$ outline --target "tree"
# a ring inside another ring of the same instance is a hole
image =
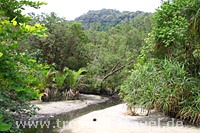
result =
[[[85,46],[88,48],[88,53],[91,58],[87,68],[88,68],[88,77],[91,83],[91,88],[98,88],[99,90],[100,86],[102,90],[106,89],[110,89],[110,91],[112,91],[118,88],[121,83],[122,79],[124,79],[128,70],[136,60],[145,37],[147,37],[148,32],[147,30],[139,30],[136,28],[143,27],[144,29],[148,27],[146,27],[147,22],[143,21],[147,18],[145,17],[137,18],[143,22],[139,27],[138,24],[133,21],[134,22],[124,22],[112,28],[107,31],[103,31],[99,32],[98,29],[99,25],[92,25],[91,29],[87,31],[87,35],[89,39],[89,43]]]
[[[181,62],[183,62],[188,69],[187,70],[191,74],[195,76],[199,76],[200,66],[199,46],[200,42],[200,32],[199,27],[200,23],[199,18],[199,8],[198,6],[200,3],[198,0],[171,0],[167,2],[166,2],[161,6],[162,10],[158,10],[156,15],[155,22],[155,26],[153,32],[155,44],[154,49],[155,47],[155,52],[156,56],[160,56],[162,58],[175,58],[179,60]]]
[[[17,17],[16,20],[17,22],[21,23],[29,21],[31,18],[22,14],[23,9],[24,11],[24,6],[29,6],[34,8],[38,8],[42,5],[47,4],[44,2],[39,2],[39,1],[37,2],[25,0],[19,0],[21,1],[13,0],[8,0],[10,1],[5,0],[1,0],[0,6],[1,14],[2,14],[7,17],[10,21],[12,20],[16,17]]]
[[[32,116],[36,109],[35,107],[31,107],[28,101],[39,96],[38,91],[34,88],[38,85],[34,83],[34,78],[26,78],[32,75],[30,69],[34,69],[35,63],[23,53],[19,52],[17,48],[20,44],[19,45],[19,40],[24,40],[30,34],[41,36],[45,36],[44,31],[47,29],[39,24],[31,25],[26,24],[30,18],[21,14],[21,11],[24,10],[23,6],[30,6],[36,8],[45,3],[40,2],[22,1],[12,0],[8,1],[4,0],[0,4],[0,50],[0,79],[0,95],[1,99],[0,106],[1,106],[0,110],[0,114],[2,114],[1,122],[9,124],[12,126],[10,131],[14,132],[18,131],[14,122],[21,117],[23,113],[28,116]]]
[[[41,62],[49,64],[54,64],[56,65],[56,69],[61,70],[62,70],[66,67],[70,68],[71,69],[77,70],[82,67],[85,67],[87,63],[87,56],[84,52],[83,46],[84,46],[87,41],[87,37],[83,31],[82,29],[82,25],[79,23],[75,22],[71,23],[67,23],[67,21],[63,18],[58,17],[55,13],[50,13],[52,14],[44,14],[36,16],[32,16],[34,17],[34,21],[31,23],[35,23],[39,22],[43,24],[48,28],[46,32],[47,36],[48,35],[45,39],[31,36],[29,38],[29,42],[24,42],[24,44],[21,49],[25,47],[29,50],[29,54],[31,52],[33,57],[36,57],[39,62]],[[30,43],[31,45],[28,44]]]

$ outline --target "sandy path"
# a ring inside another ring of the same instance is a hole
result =
[[[33,104],[40,108],[40,110],[36,113],[38,113],[38,117],[39,116],[45,115],[42,117],[49,116],[55,116],[61,114],[65,114],[69,112],[88,107],[90,105],[97,105],[95,104],[103,103],[109,100],[110,99],[106,97],[102,97],[97,95],[87,95],[81,94],[80,99],[81,100],[72,100],[48,102],[42,102],[38,100],[30,102]]]
[[[149,116],[131,116],[125,115],[126,109],[126,105],[124,104],[120,104],[115,106],[101,110],[92,112],[88,114],[84,115],[73,120],[69,123],[69,125],[61,130],[61,133],[200,133],[200,129],[195,127],[183,126],[181,121],[175,120],[166,116],[165,116],[161,113],[153,111]],[[96,121],[93,120],[96,119]]]

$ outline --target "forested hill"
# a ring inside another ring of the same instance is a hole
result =
[[[117,10],[111,9],[104,9],[100,10],[91,10],[86,13],[75,19],[75,21],[80,22],[82,23],[85,29],[87,29],[89,28],[91,24],[95,23],[99,23],[101,28],[104,28],[102,29],[98,29],[101,30],[106,29],[110,27],[114,26],[123,21],[127,21],[131,20],[135,17],[139,15],[145,16],[149,14],[151,13],[149,13],[140,11],[132,12],[127,11],[121,12]]]

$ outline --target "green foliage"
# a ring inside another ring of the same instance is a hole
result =
[[[82,23],[85,29],[90,29],[92,24],[99,24],[98,31],[104,31],[108,30],[113,27],[119,24],[124,21],[130,21],[134,19],[135,19],[136,16],[146,16],[150,14],[141,11],[131,12],[127,11],[121,12],[117,10],[109,9],[103,9],[101,10],[92,10],[85,14],[75,19],[75,21],[80,22]]]
[[[23,98],[18,96],[18,94],[14,91],[9,91],[9,89],[5,90],[4,91],[1,87],[0,90],[0,112],[3,116],[2,123],[5,123],[10,125],[11,127],[9,131],[10,132],[20,132],[20,129],[17,128],[15,124],[16,120],[24,119],[26,116],[26,118],[30,118],[34,115],[35,115],[38,108],[32,105],[30,105],[29,101]]]
[[[83,90],[87,88],[95,88],[104,87],[104,84],[102,84],[102,79],[105,84],[105,88],[109,88],[113,89],[119,86],[120,82],[113,82],[121,79],[126,75],[120,74],[116,77],[109,76],[109,79],[105,80],[103,79],[112,69],[117,63],[117,69],[130,62],[139,54],[139,50],[143,41],[147,34],[151,29],[151,16],[146,13],[140,12],[132,13],[126,12],[126,14],[132,15],[136,20],[129,21],[124,21],[120,23],[116,26],[105,32],[99,32],[99,27],[101,30],[103,26],[97,24],[93,24],[88,31],[82,29],[82,25],[77,22],[69,23],[64,19],[59,17],[54,13],[48,14],[44,14],[36,16],[32,14],[34,18],[32,22],[30,22],[34,24],[39,22],[44,24],[48,29],[46,34],[49,35],[45,39],[31,36],[29,38],[29,42],[21,42],[22,44],[19,50],[23,51],[33,58],[36,58],[38,62],[50,64],[54,64],[56,70],[60,70],[56,74],[52,71],[55,75],[60,75],[54,81],[50,80],[50,83],[43,83],[54,88],[62,88],[65,77],[64,67],[74,70],[79,70],[79,68],[87,66],[87,75],[88,79],[84,78],[87,85]],[[55,87],[58,85],[60,87]]]
[[[68,88],[72,89],[76,89],[75,88],[78,84],[80,80],[83,76],[84,75],[80,75],[85,72],[86,72],[86,69],[82,69],[84,68],[78,70],[77,72],[69,69],[67,68],[66,67],[64,71],[68,73],[66,76],[65,82],[66,82]]]
[[[50,69],[46,75],[46,79],[45,77],[47,84],[46,82],[47,86],[45,87],[54,88],[55,88],[59,90],[64,90],[75,89],[75,88],[79,83],[80,79],[83,77],[82,73],[86,72],[86,69],[82,68],[77,71],[72,70],[68,68],[66,68],[62,71],[61,71]]]
[[[2,20],[0,26],[0,28],[1,34],[3,38],[0,38],[1,42],[0,46],[1,50],[2,56],[0,59],[1,62],[0,71],[1,72],[0,77],[2,81],[1,83],[2,89],[7,89],[7,88],[16,90],[19,94],[22,93],[28,93],[28,90],[30,90],[29,93],[36,93],[32,91],[31,91],[30,87],[25,83],[30,81],[25,80],[25,75],[24,75],[21,70],[25,71],[26,69],[31,67],[27,57],[24,54],[17,51],[18,43],[18,39],[25,39],[28,33],[29,34],[42,34],[42,32],[46,29],[38,25],[32,26],[24,24],[20,24],[20,29],[16,30],[14,30],[18,28],[18,25],[15,24],[18,23],[14,20],[10,21],[6,20]],[[7,28],[7,32],[3,32],[5,28],[6,30]],[[25,72],[27,74],[29,70]],[[24,69],[19,69],[23,67]]]
[[[110,91],[117,90],[123,80],[122,79],[126,78],[127,71],[130,67],[130,64],[134,62],[139,54],[140,48],[144,42],[144,38],[147,37],[148,32],[151,30],[151,24],[152,26],[151,20],[152,16],[138,16],[131,22],[124,22],[112,28],[107,31],[103,31],[99,32],[98,29],[98,25],[93,25],[90,30],[87,31],[86,34],[88,36],[89,42],[85,47],[87,47],[88,54],[91,60],[88,64],[87,69],[89,70],[87,74],[87,80],[85,81],[88,85],[84,90],[89,89],[87,88],[94,89],[101,91],[98,89],[105,89]],[[118,72],[116,75],[114,71]],[[108,74],[111,74],[107,77],[107,76]],[[120,69],[117,71],[115,70]]]
[[[86,72],[86,69],[82,68],[77,71],[72,70],[68,68],[65,68],[63,71],[57,70],[56,71],[54,67],[51,67],[51,68],[45,71],[42,72],[45,72],[41,75],[40,80],[42,80],[41,84],[40,85],[40,91],[47,94],[47,98],[46,96],[45,99],[42,98],[43,101],[51,101],[66,100],[68,97],[68,92],[75,91],[77,91],[78,93],[79,88],[78,88],[82,77],[83,77],[82,73]],[[72,95],[71,98],[73,98]]]
[[[178,45],[177,43],[183,44],[186,40],[182,40],[187,38],[186,37],[187,29],[189,25],[185,17],[181,16],[180,8],[178,5],[174,4],[170,4],[170,2],[166,2],[160,7],[164,10],[158,10],[155,18],[156,22],[155,28],[154,31],[155,37],[158,42],[162,41],[163,44],[160,44],[166,47],[173,45],[175,44],[173,44],[176,40],[176,45]],[[167,17],[167,21],[166,19]]]
[[[155,43],[155,54],[156,56],[161,58],[165,57],[170,58],[175,58],[179,60],[180,62],[184,62],[188,70],[192,75],[197,76],[199,72],[200,68],[200,58],[197,53],[198,53],[199,49],[200,37],[199,26],[200,22],[199,9],[200,1],[196,0],[171,0],[167,2],[166,2],[162,5],[160,10],[158,10],[155,16],[155,26],[153,32],[153,39]]]
[[[69,74],[69,72],[68,71],[64,69],[62,72],[58,71],[55,73],[55,77],[53,77],[55,81],[55,85],[58,90],[61,90],[66,89],[65,82],[66,79]]]
[[[121,91],[120,96],[127,102],[133,105],[140,105],[143,107],[148,109],[155,108],[169,115],[180,117],[184,120],[190,119],[192,123],[197,124],[200,122],[200,120],[198,117],[200,111],[200,107],[199,94],[200,93],[199,88],[200,85],[197,78],[190,77],[185,70],[184,65],[179,63],[175,61],[161,60],[151,60],[142,65],[138,66],[133,70],[131,71],[131,75],[126,79],[121,87]],[[190,110],[187,109],[190,108]]]
[[[87,41],[87,37],[83,31],[82,29],[82,25],[79,23],[75,22],[71,23],[67,23],[67,21],[63,18],[58,17],[55,13],[50,13],[52,14],[45,14],[39,15],[37,16],[33,15],[34,19],[31,23],[37,23],[39,22],[45,25],[48,29],[45,33],[49,36],[45,38],[46,39],[30,36],[29,38],[29,42],[23,42],[23,45],[19,48],[24,51],[27,50],[27,51],[31,56],[36,58],[38,62],[46,63],[50,65],[55,64],[56,68],[62,71],[65,67],[71,68],[69,69],[77,70],[82,67],[85,67],[88,61],[88,58],[84,48],[83,47]]]
[[[0,15],[1,15],[5,16],[9,18],[9,20],[13,20],[16,16],[17,17],[16,20],[17,22],[21,23],[29,21],[31,18],[22,14],[22,10],[23,11],[25,6],[29,6],[35,8],[39,8],[41,5],[48,4],[44,2],[35,2],[27,0],[1,0],[0,7]]]
[[[5,123],[10,124],[11,128],[5,124],[0,126],[4,126],[2,130],[9,130],[9,132],[19,132],[19,129],[16,128],[15,121],[20,119],[23,115],[28,118],[35,114],[36,108],[28,103],[30,100],[38,98],[40,95],[38,90],[36,89],[38,85],[35,81],[37,80],[33,76],[36,71],[36,64],[35,60],[30,59],[25,53],[19,51],[18,49],[20,45],[20,40],[26,40],[29,34],[45,37],[44,31],[47,29],[39,24],[31,25],[26,24],[30,18],[21,14],[22,9],[24,11],[23,6],[29,6],[33,7],[33,6],[37,7],[43,3],[38,2],[12,0],[8,1],[3,0],[0,4],[0,57],[0,63],[1,61],[0,70],[0,101],[1,99],[0,106],[0,112],[3,116],[1,123]]]
[[[0,131],[8,131],[11,127],[11,126],[7,124],[2,122],[3,121],[3,117],[1,113],[0,115]]]
[[[124,100],[133,105],[140,105],[148,109],[155,108],[171,116],[180,118],[185,121],[189,121],[190,123],[198,125],[200,122],[199,114],[200,116],[199,89],[200,85],[199,80],[200,67],[199,46],[200,42],[199,37],[199,12],[200,0],[170,0],[163,3],[163,5],[156,11],[154,19],[154,27],[148,38],[145,40],[146,44],[142,48],[140,55],[138,56],[138,60],[130,74],[130,76],[126,79],[121,87],[121,91],[120,95]]]
[[[2,55],[4,54],[0,52],[0,57],[4,56]]]

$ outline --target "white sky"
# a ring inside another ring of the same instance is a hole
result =
[[[88,12],[90,10],[99,10],[104,8],[109,9],[116,9],[120,11],[136,11],[138,10],[148,12],[154,12],[161,4],[161,0],[39,0],[41,1],[49,3],[47,4],[49,5],[41,6],[41,9],[33,10],[35,9],[27,9],[26,12],[32,12],[39,13],[44,12],[46,13],[55,12],[57,13],[59,17],[64,17],[68,20],[72,20],[81,15]],[[32,0],[35,1],[39,1],[37,0]]]

